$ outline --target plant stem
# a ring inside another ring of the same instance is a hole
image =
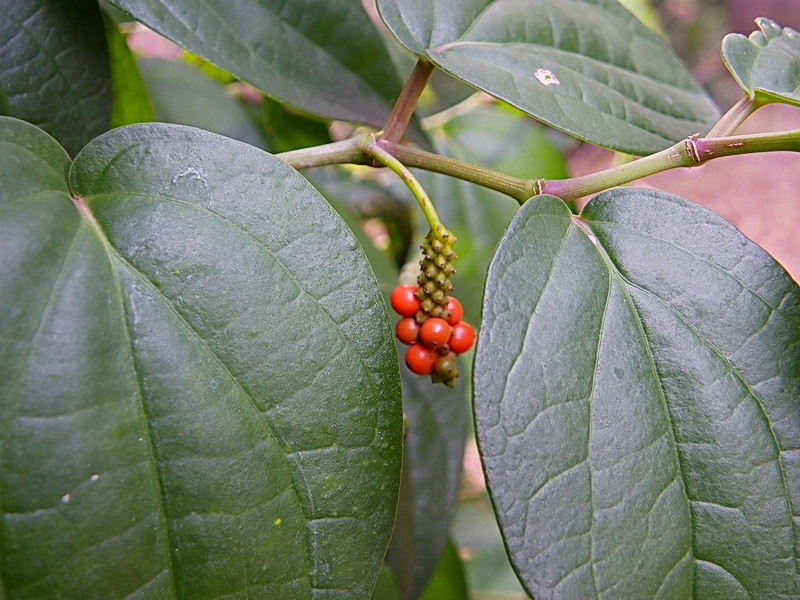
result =
[[[575,178],[556,180],[521,179],[461,161],[381,139],[376,142],[374,135],[366,135],[338,142],[276,155],[297,169],[341,163],[371,164],[373,159],[395,171],[414,190],[410,181],[421,188],[406,167],[415,167],[447,175],[499,191],[514,198],[521,204],[531,197],[540,194],[549,194],[557,196],[568,202],[660,172],[679,167],[692,167],[720,157],[774,151],[800,151],[800,129],[787,131],[723,137],[688,138],[658,153],[603,171]]]
[[[407,128],[420,96],[433,72],[434,66],[429,62],[419,58],[394,105],[383,130],[382,138],[392,142],[398,142]]]
[[[389,142],[381,138],[377,144],[408,166],[444,174],[480,185],[501,192],[514,198],[521,204],[530,197],[538,193],[537,180],[528,180],[514,177],[489,169],[412,147]]]
[[[362,139],[361,148],[364,153],[379,163],[385,165],[398,175],[409,188],[417,200],[432,231],[436,232],[444,228],[430,199],[423,187],[410,171],[395,157],[373,140],[366,141]]]
[[[337,164],[370,164],[363,152],[360,145],[360,138],[351,138],[342,141],[280,153],[274,156],[283,160],[296,169],[300,170],[307,168]]]
[[[755,99],[748,96],[744,96],[716,123],[706,136],[708,138],[716,138],[729,136],[735,132],[741,124],[761,106]]]
[[[714,138],[688,138],[663,151],[627,164],[585,176],[561,180],[539,181],[540,193],[555,195],[567,202],[673,168],[697,166],[715,158],[744,154],[777,151],[800,151],[800,129],[789,131]]]

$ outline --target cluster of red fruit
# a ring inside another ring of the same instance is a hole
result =
[[[423,312],[418,295],[418,286],[411,284],[401,284],[394,289],[390,298],[392,307],[401,317],[396,326],[396,335],[401,342],[410,345],[405,356],[405,362],[411,371],[420,375],[432,374],[435,380],[444,382],[451,381],[457,376],[456,355],[463,353],[471,348],[475,339],[475,331],[466,321],[462,321],[463,309],[457,299],[448,295],[444,313],[447,318],[430,317]]]

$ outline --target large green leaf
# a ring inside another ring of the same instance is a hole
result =
[[[459,78],[515,106],[550,125],[590,142],[635,154],[653,153],[690,134],[707,131],[718,116],[714,106],[665,43],[615,0],[449,0],[377,0],[382,18],[401,43],[410,51]]]
[[[510,175],[525,178],[559,179],[567,176],[566,165],[563,156],[545,134],[544,129],[527,117],[494,108],[479,108],[449,121],[432,132],[438,152],[471,163],[483,165]],[[498,192],[454,178],[422,172],[418,175],[428,190],[441,218],[459,239],[455,248],[459,257],[455,264],[457,275],[455,280],[456,294],[464,307],[466,319],[475,324],[479,323],[483,285],[491,257],[508,224],[518,209],[518,203],[513,199]]]
[[[749,96],[760,102],[784,102],[800,106],[800,33],[787,27],[782,29],[778,23],[766,18],[757,18],[756,23],[760,30],[752,33],[749,37],[739,34],[729,34],[722,41],[722,57],[730,72]]]
[[[9,114],[40,126],[58,139],[70,153],[74,154],[95,136],[108,129],[111,115],[111,95],[108,57],[103,25],[96,0],[75,0],[67,3],[56,0],[5,0],[0,6],[0,46],[3,50],[0,62],[0,87],[7,97]]]
[[[359,3],[351,0],[210,0],[200,3],[195,0],[113,0],[116,4],[153,29],[264,91],[274,98],[312,113],[332,118],[381,126],[389,115],[390,103],[400,90],[400,83],[377,32]]]
[[[156,58],[138,60],[138,64],[151,98],[155,117],[158,121],[194,126],[263,148],[265,144],[264,136],[254,120],[249,117],[243,105],[225,92],[223,86],[195,67],[178,62]]]
[[[649,189],[616,189],[597,196],[576,219],[558,198],[547,196],[530,200],[516,215],[490,266],[474,375],[477,430],[491,494],[512,560],[527,589],[538,598],[568,599],[583,598],[625,599],[660,598],[719,600],[796,598],[800,593],[798,570],[800,526],[800,289],[773,259],[717,215],[678,197]]]
[[[88,145],[73,163],[43,131],[15,119],[2,118],[0,208],[0,453],[0,571],[5,595],[14,598],[368,598],[389,540],[399,483],[402,425],[397,364],[385,308],[362,251],[342,221],[304,179],[284,163],[251,146],[196,129],[171,125],[136,125],[112,131]]]

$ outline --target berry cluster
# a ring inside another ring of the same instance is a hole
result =
[[[440,382],[452,387],[458,375],[456,364],[456,355],[463,353],[470,349],[475,339],[475,331],[466,321],[462,321],[463,310],[461,305],[455,297],[447,296],[439,316],[430,316],[424,309],[422,304],[426,295],[418,286],[410,284],[401,284],[394,289],[390,298],[392,307],[401,317],[396,326],[396,335],[400,341],[410,346],[405,354],[405,362],[411,371],[420,375],[430,374],[433,382]]]

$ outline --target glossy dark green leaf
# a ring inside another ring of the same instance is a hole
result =
[[[517,213],[490,266],[474,375],[477,431],[493,501],[515,569],[535,597],[559,599],[591,598],[614,599],[669,598],[713,600],[794,598],[799,596],[800,500],[800,289],[774,260],[719,216],[674,195],[631,187],[602,193],[575,219],[560,200],[549,195],[531,200]]]
[[[467,431],[466,420],[467,404],[465,400],[466,386],[463,376],[459,378],[454,389],[432,384],[429,378],[415,375],[403,367],[401,372],[407,428],[404,450],[404,464],[397,520],[387,559],[392,568],[403,600],[412,600],[418,598],[433,574],[447,542],[461,479],[461,468]],[[401,360],[407,347],[398,345]]]
[[[353,212],[347,204],[336,196],[326,193],[325,197],[350,229],[362,247],[377,279],[379,287],[386,299],[396,285],[397,279],[397,271],[389,256],[379,249],[375,245],[363,229],[359,216]]]
[[[112,100],[111,128],[137,123],[154,121],[155,117],[148,92],[133,55],[127,44],[125,36],[120,32],[117,22],[104,8],[103,19],[108,47],[111,78]]]
[[[431,132],[440,153],[474,164],[479,164],[517,177],[559,179],[567,176],[565,160],[546,135],[542,127],[526,117],[492,108],[480,108],[451,120]],[[419,173],[443,221],[454,232],[459,241],[455,249],[459,257],[456,263],[455,292],[464,307],[466,320],[478,324],[480,317],[480,308],[486,272],[494,250],[504,231],[519,207],[517,201],[498,192],[446,176]]]
[[[800,106],[800,33],[788,27],[782,29],[778,23],[766,18],[759,18],[755,21],[760,30],[751,33],[749,37],[739,34],[729,34],[723,39],[722,48],[723,60],[731,73],[745,92],[751,97],[762,103],[771,102],[783,102]]]
[[[433,0],[377,0],[381,15],[391,31],[407,49],[455,76],[576,137],[601,145],[635,154],[653,153],[690,134],[707,131],[718,117],[716,108],[665,43],[615,0],[495,0],[454,0],[446,2]]]
[[[397,96],[401,83],[397,77],[376,30],[359,3],[348,0],[294,0],[290,2],[275,0],[213,0],[199,3],[194,0],[113,0],[116,4],[150,27],[188,49],[252,84],[276,99],[320,116],[381,126],[389,113],[391,101]]]
[[[260,129],[237,100],[225,93],[223,87],[195,67],[177,62],[156,58],[138,60],[138,64],[150,95],[156,119],[160,121],[193,126],[243,141],[255,146],[264,147],[265,141]]]
[[[108,129],[111,115],[111,92],[107,49],[100,12],[96,0],[76,0],[69,2],[54,0],[5,0],[0,6],[0,46],[2,53],[0,64],[0,86],[7,97],[8,114],[38,125],[55,137],[73,155],[94,137]]]
[[[2,117],[0,208],[0,413],[2,515],[0,576],[7,597],[117,598],[369,598],[389,540],[399,483],[402,422],[397,364],[385,308],[365,258],[346,226],[308,183],[284,163],[251,146],[193,128],[153,123],[116,129],[87,145],[70,168],[68,157],[46,133],[21,121]]]

